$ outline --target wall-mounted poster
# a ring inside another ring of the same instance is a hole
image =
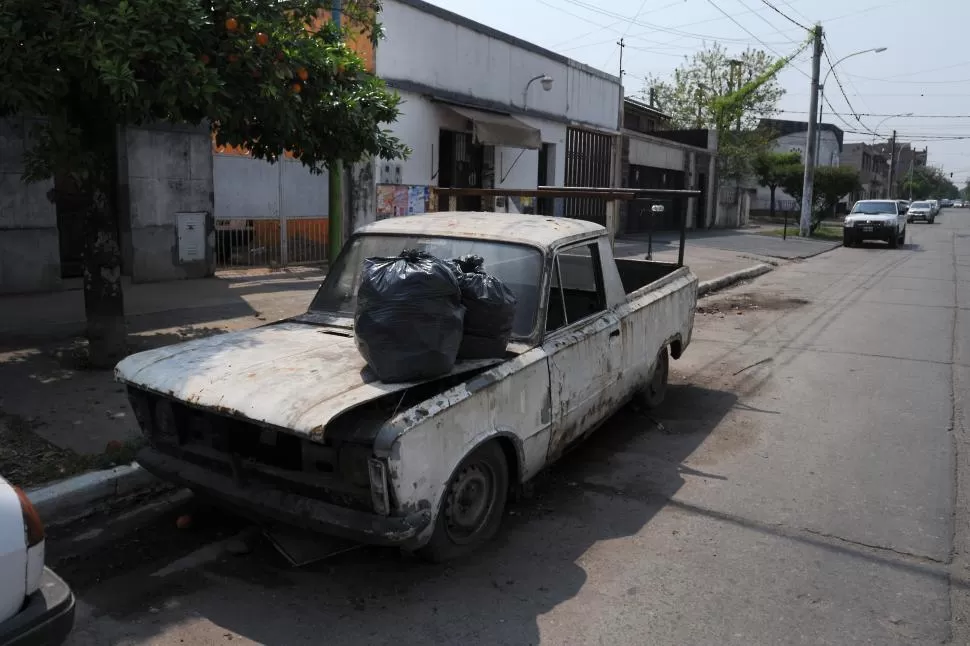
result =
[[[394,192],[395,186],[391,185],[377,185],[377,219],[382,219],[394,216]]]
[[[421,214],[427,212],[429,189],[427,186],[410,186],[408,189],[408,208],[407,212],[409,215],[416,214]]]
[[[386,184],[377,184],[377,219],[427,213],[434,210],[431,206],[431,192],[428,186],[417,186]]]

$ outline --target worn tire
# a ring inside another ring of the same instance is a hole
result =
[[[844,232],[843,237],[843,247],[852,247],[855,243],[852,235],[848,234]]]
[[[669,372],[669,355],[667,347],[665,345],[658,354],[656,366],[650,380],[643,388],[640,393],[640,400],[646,409],[655,409],[663,403],[667,389]]]
[[[433,562],[443,562],[466,556],[493,538],[499,529],[508,497],[509,485],[509,473],[507,460],[503,451],[497,442],[492,441],[481,446],[466,456],[452,475],[441,501],[432,537],[428,543],[416,552],[420,557]],[[474,523],[476,527],[466,535],[462,524],[466,519],[460,518],[463,510],[460,498],[467,493],[466,488],[472,485],[480,486],[487,482],[485,508]]]
[[[899,243],[899,239],[898,232],[892,234],[888,242],[890,248],[894,249],[898,248]]]
[[[904,228],[901,234],[900,234],[898,242],[900,246],[905,245],[905,243],[907,228]]]

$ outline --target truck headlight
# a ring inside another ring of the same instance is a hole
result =
[[[385,463],[380,459],[371,457],[368,461],[368,469],[372,501],[375,513],[386,516],[390,513],[389,498],[387,480],[387,472]]]
[[[343,479],[359,487],[365,487],[369,485],[368,461],[372,452],[370,446],[348,443],[344,443],[338,450],[338,470]]]

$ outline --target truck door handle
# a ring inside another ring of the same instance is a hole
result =
[[[620,332],[619,328],[610,332],[609,337],[612,338],[619,337],[620,333]]]

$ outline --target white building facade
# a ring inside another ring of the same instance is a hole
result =
[[[769,119],[763,119],[760,126],[774,129],[778,134],[771,149],[775,152],[799,152],[804,163],[807,156],[807,122]],[[818,131],[817,166],[839,166],[843,147],[843,131],[833,124],[823,123]],[[758,185],[751,209],[765,211],[770,208],[770,189]],[[793,198],[782,190],[778,189],[775,196],[776,209],[796,211],[800,209]]]
[[[387,36],[378,46],[376,58],[377,74],[402,96],[399,119],[389,129],[413,151],[407,161],[377,162],[377,218],[432,210],[430,187],[459,187],[533,189],[540,185],[575,186],[579,185],[610,186],[614,140],[619,118],[620,79],[420,0],[389,0],[383,5],[382,20]],[[478,198],[464,198],[458,208],[505,210],[562,214],[570,208],[563,200],[535,205],[527,197],[489,205]],[[358,224],[365,213],[354,214]]]

